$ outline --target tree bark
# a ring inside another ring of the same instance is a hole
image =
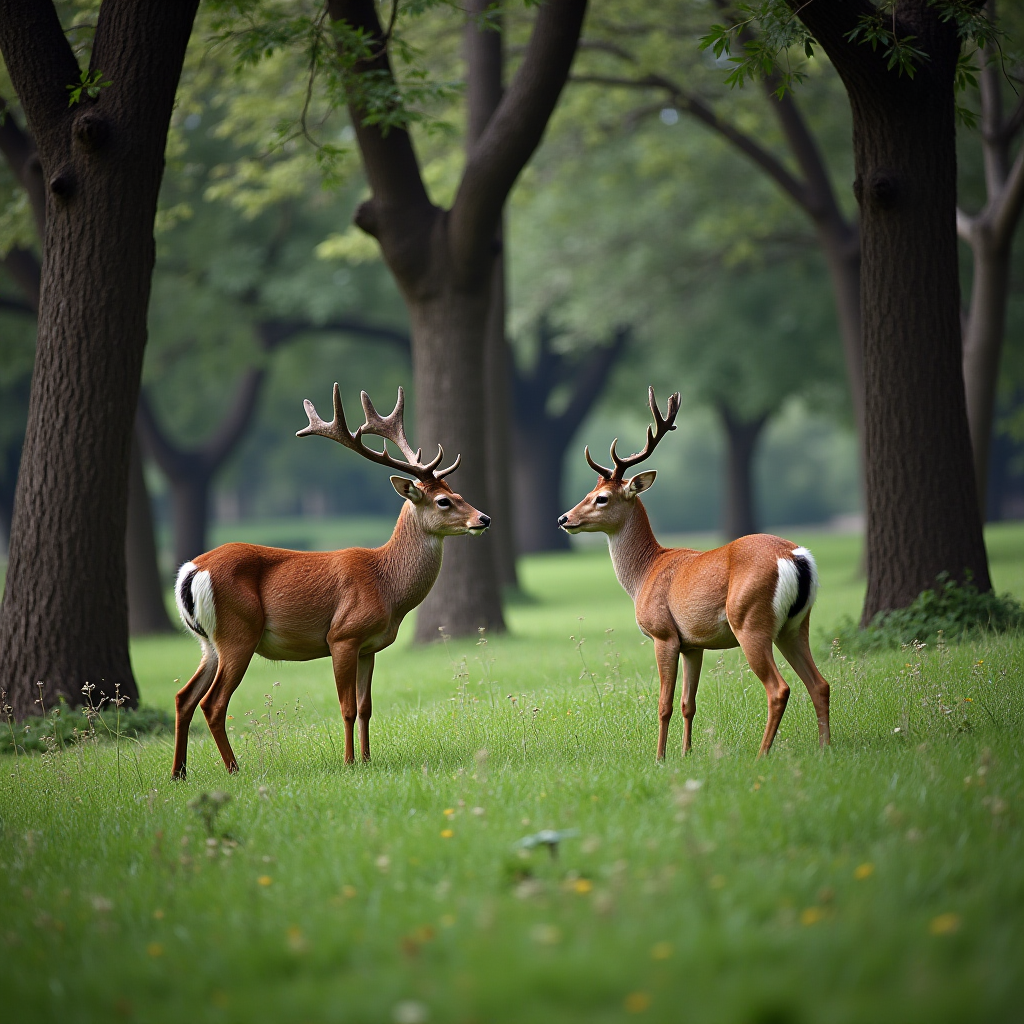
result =
[[[723,492],[722,519],[722,533],[728,541],[760,531],[756,511],[754,473],[754,459],[757,446],[769,417],[768,412],[749,420],[739,417],[724,403],[718,403],[717,408],[724,427],[727,443],[726,469]]]
[[[84,683],[94,683],[98,694],[139,699],[129,660],[125,559],[125,534],[130,443],[146,336],[146,313],[154,255],[153,228],[168,124],[197,0],[166,5],[104,0],[97,21],[90,67],[112,83],[69,109],[67,85],[79,82],[80,70],[51,3],[40,0],[10,0],[0,21],[0,49],[38,148],[47,192],[39,328],[26,437],[14,508],[9,569],[0,617],[0,683],[19,718],[36,711],[37,682],[43,682],[48,705],[61,696],[77,704]]]
[[[132,436],[126,539],[126,553],[129,631],[132,636],[159,634],[176,632],[167,613],[158,567],[156,539],[149,496],[145,480],[142,456],[137,431]]]
[[[369,121],[358,89],[351,90],[349,106],[372,195],[356,212],[355,223],[379,241],[386,262],[404,296],[411,319],[418,444],[440,444],[464,457],[457,483],[467,500],[484,507],[491,494],[486,463],[490,448],[486,403],[485,342],[502,211],[508,192],[539,143],[569,71],[585,12],[585,0],[551,0],[541,5],[518,72],[487,119],[488,100],[473,101],[473,116],[485,123],[468,152],[465,169],[451,210],[439,210],[428,199],[409,134],[400,127],[385,132]],[[417,613],[416,640],[436,640],[440,629],[452,635],[469,635],[482,626],[500,632],[504,627],[493,535],[448,544],[439,579]],[[329,15],[372,41],[373,54],[356,64],[355,73],[393,83],[387,45],[372,0],[329,0]]]
[[[956,238],[956,165],[953,78],[960,47],[954,23],[944,22],[926,0],[902,0],[893,11],[894,27],[928,55],[912,77],[887,68],[885,54],[848,38],[862,16],[875,13],[867,0],[838,5],[792,3],[827,52],[845,84],[851,101],[857,196],[861,212],[862,284],[865,372],[867,560],[868,586],[861,621],[866,624],[879,612],[906,606],[944,570],[960,581],[969,573],[980,590],[991,589],[976,495],[961,364],[959,289]]]

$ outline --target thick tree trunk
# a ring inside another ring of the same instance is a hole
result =
[[[156,542],[149,496],[145,480],[142,456],[138,438],[133,434],[129,476],[126,547],[129,630],[132,636],[176,632],[167,613],[158,567]]]
[[[483,339],[489,310],[491,275],[487,274],[477,292],[458,292],[444,284],[435,298],[409,303],[412,331],[414,379],[416,399],[416,445],[442,444],[447,454],[462,453],[461,467],[449,481],[453,488],[475,506],[486,513],[489,490],[485,397],[482,389],[484,353]],[[446,540],[441,572],[435,585],[417,612],[416,638],[420,643],[437,640],[441,629],[452,635],[468,635],[481,627],[500,632],[504,628],[493,540],[488,531],[481,537],[459,537]]]
[[[723,493],[722,518],[722,532],[727,541],[758,532],[755,503],[753,466],[756,448],[768,419],[767,413],[750,420],[745,420],[736,415],[725,404],[719,404],[717,408],[726,434],[727,446]]]
[[[518,549],[522,554],[570,549],[569,536],[557,527],[557,519],[565,510],[562,493],[565,456],[568,438],[554,437],[546,429],[548,421],[536,420],[531,424],[517,423],[514,466],[515,522]]]
[[[899,8],[930,57],[912,80],[886,69],[880,57],[863,44],[839,43],[831,31],[821,39],[847,85],[853,113],[856,190],[861,209],[862,287],[865,363],[867,565],[869,583],[861,620],[867,624],[878,612],[906,606],[944,570],[961,580],[969,573],[982,591],[991,588],[976,496],[961,365],[959,284],[955,219],[956,179],[953,74],[960,46],[954,30],[922,1]],[[818,35],[822,31],[809,9],[802,14]]]
[[[167,127],[196,2],[154,5],[103,0],[91,60],[113,84],[69,110],[65,84],[77,81],[80,71],[51,6],[12,4],[0,21],[0,47],[37,142],[48,190],[38,337],[26,437],[16,493],[9,568],[0,619],[0,682],[18,718],[36,711],[37,683],[42,681],[47,705],[61,697],[80,703],[83,684],[93,683],[99,694],[137,702],[138,692],[129,661],[125,557],[125,535],[130,447],[146,337],[146,314],[154,255],[153,229]]]

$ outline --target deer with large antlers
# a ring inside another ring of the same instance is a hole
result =
[[[682,714],[684,719],[683,754],[690,752],[697,691],[704,651],[741,647],[750,666],[766,688],[768,717],[758,756],[769,752],[788,701],[790,688],[778,670],[772,648],[777,646],[808,690],[816,712],[821,746],[830,743],[829,685],[816,666],[809,647],[809,618],[818,588],[818,572],[810,551],[787,540],[766,534],[747,535],[709,552],[661,547],[655,537],[639,494],[651,487],[657,474],[651,469],[626,479],[626,471],[647,459],[673,426],[681,402],[678,392],[670,396],[665,417],[660,414],[652,386],[648,398],[655,422],[642,452],[619,458],[614,440],[611,446],[612,469],[596,464],[585,447],[586,462],[600,475],[596,485],[580,503],[559,518],[558,525],[569,533],[605,532],[616,576],[635,603],[636,620],[642,632],[653,640],[660,681],[658,759],[665,757],[680,655],[683,660]]]
[[[317,435],[330,438],[373,462],[416,477],[392,476],[390,481],[405,501],[390,540],[378,549],[353,548],[329,552],[303,552],[239,543],[228,543],[181,566],[175,590],[180,617],[202,646],[202,658],[194,675],[177,694],[173,777],[185,777],[189,726],[197,706],[201,706],[228,772],[239,770],[225,727],[229,700],[242,679],[254,653],[276,661],[300,661],[331,656],[345,730],[345,762],[354,762],[354,726],[358,717],[361,757],[370,758],[371,683],[375,654],[393,643],[404,616],[424,600],[440,572],[444,537],[485,532],[491,520],[454,492],[443,479],[458,467],[461,457],[442,470],[443,449],[428,463],[409,445],[403,426],[404,392],[399,387],[397,405],[388,417],[379,416],[365,392],[360,394],[366,421],[352,433],[346,423],[337,382],[333,390],[334,420],[324,423],[309,400],[304,403],[309,422],[296,436]],[[384,439],[383,452],[364,445],[363,436],[374,435]],[[403,454],[404,462],[388,453],[388,440]]]

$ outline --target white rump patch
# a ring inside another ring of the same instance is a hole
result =
[[[777,636],[788,621],[793,625],[799,624],[809,611],[815,601],[819,583],[816,563],[810,551],[803,547],[797,547],[789,557],[782,557],[777,560],[778,578],[773,599],[773,609],[775,616],[775,635]],[[789,612],[799,596],[799,572],[796,560],[804,562],[810,572],[810,578],[807,597],[802,608],[789,620]]]
[[[216,626],[216,616],[213,587],[210,572],[198,570],[194,562],[190,561],[182,565],[178,573],[175,588],[175,597],[179,615],[184,625],[195,634],[205,648],[202,635],[197,630],[197,626],[206,634],[212,649],[212,640]],[[185,589],[189,576],[191,577],[190,593],[186,596]],[[193,613],[189,614],[187,604],[192,603]],[[187,602],[187,597],[191,597],[191,602]]]

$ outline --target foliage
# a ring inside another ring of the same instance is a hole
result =
[[[80,82],[67,85],[67,89],[69,93],[69,107],[76,105],[82,100],[83,93],[91,99],[97,99],[102,89],[108,87],[113,84],[111,80],[104,78],[102,71],[85,69],[80,72]]]
[[[964,639],[988,633],[1019,632],[1024,629],[1024,604],[1011,594],[981,593],[972,583],[959,584],[943,572],[937,579],[935,588],[923,591],[908,608],[878,614],[866,629],[861,630],[849,619],[837,631],[837,639],[844,649],[861,651]]]
[[[33,716],[16,723],[6,721],[0,724],[0,753],[13,754],[16,743],[18,753],[40,753],[77,744],[96,742],[114,742],[119,728],[122,739],[173,733],[174,717],[163,708],[144,706],[137,709],[106,708],[94,714],[86,714],[82,708],[72,709],[62,702],[45,715]]]
[[[1024,893],[1021,847],[1024,645],[1007,636],[906,655],[886,652],[821,664],[833,685],[834,749],[819,753],[813,711],[796,683],[776,746],[768,760],[753,760],[766,712],[762,691],[736,652],[708,656],[698,698],[694,754],[681,760],[677,716],[667,764],[654,764],[658,693],[651,649],[630,625],[632,608],[603,553],[528,560],[524,580],[540,601],[514,610],[515,636],[424,649],[398,644],[376,659],[373,763],[343,768],[338,755],[341,728],[328,662],[254,666],[231,706],[243,771],[227,777],[209,737],[193,738],[188,782],[170,783],[167,742],[142,740],[138,765],[115,787],[113,749],[93,745],[44,759],[4,757],[0,777],[0,900],[5,909],[3,999],[20,1020],[275,1021],[617,1021],[686,1019],[694,1024],[770,1021],[1010,1020],[1024,996],[1019,910]],[[177,638],[140,643],[133,652],[150,699],[170,706],[174,676],[187,673],[199,655],[195,644]],[[820,557],[826,605],[856,567],[855,551],[830,563],[827,544],[810,542]],[[580,832],[560,842],[557,857],[516,844],[545,830]],[[571,634],[585,636],[586,679]]]

